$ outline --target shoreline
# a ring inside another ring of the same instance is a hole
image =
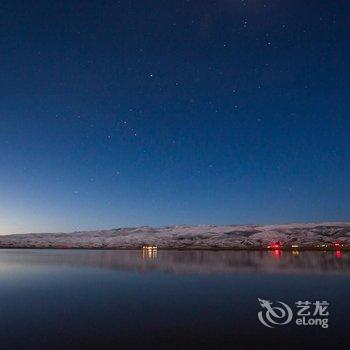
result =
[[[326,248],[310,247],[288,248],[261,248],[257,247],[253,248],[235,248],[229,247],[231,248],[157,248],[156,251],[219,251],[269,251],[274,252],[278,251],[282,252],[284,251],[289,252],[310,251],[329,252],[346,251],[350,251],[350,247],[333,248],[333,247]],[[61,250],[93,250],[116,251],[138,251],[142,252],[144,250],[142,248],[130,247],[131,248],[93,247],[0,247],[0,251],[3,250]]]
[[[110,250],[133,250],[157,248],[159,250],[173,250],[244,251],[262,251],[266,250],[283,251],[301,251],[305,250],[328,251],[350,250],[350,222],[345,223],[322,223],[271,225],[245,225],[239,226],[235,225],[219,226],[209,225],[187,226],[149,227],[121,228],[108,230],[84,231],[65,233],[19,234],[4,236],[0,236],[0,249],[87,249]]]

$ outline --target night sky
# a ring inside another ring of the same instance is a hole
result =
[[[67,231],[145,225],[272,223],[350,220],[350,121],[349,117],[350,1],[289,0],[147,1],[17,1],[2,1],[0,15],[0,233]]]

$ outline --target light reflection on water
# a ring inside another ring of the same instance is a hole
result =
[[[289,251],[274,250],[268,251],[188,251],[138,250],[15,250],[0,250],[0,272],[14,266],[41,265],[74,266],[143,272],[150,271],[165,271],[170,273],[185,274],[233,274],[237,273],[282,274],[350,274],[350,252],[333,251],[301,251],[297,250]]]
[[[338,347],[348,336],[348,317],[350,310],[350,261],[348,252],[264,251],[165,251],[62,250],[0,250],[0,350],[41,349],[140,349],[144,348],[161,349],[269,349],[278,348],[317,349]],[[257,318],[259,309],[258,298],[283,301],[291,305],[298,300],[327,300],[330,304],[330,329],[303,328],[293,325],[271,330],[260,324]]]

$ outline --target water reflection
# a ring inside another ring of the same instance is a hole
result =
[[[282,255],[282,251],[277,249],[273,251],[273,254],[276,259],[280,259]]]
[[[142,258],[145,259],[153,259],[157,258],[157,249],[142,249]]]
[[[53,265],[91,267],[107,269],[128,270],[143,272],[156,270],[180,274],[216,274],[255,273],[302,274],[314,273],[323,274],[350,274],[350,252],[291,251],[291,252],[278,250],[268,251],[170,251],[144,250],[140,251],[136,250],[46,250],[19,250],[0,250],[0,272],[14,267],[36,265]]]

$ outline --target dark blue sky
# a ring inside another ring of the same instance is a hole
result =
[[[349,48],[349,1],[246,0],[200,1],[37,1],[4,1],[1,6],[0,105],[0,233],[40,231],[65,231],[123,226],[214,223],[267,223],[350,219],[350,191]]]

